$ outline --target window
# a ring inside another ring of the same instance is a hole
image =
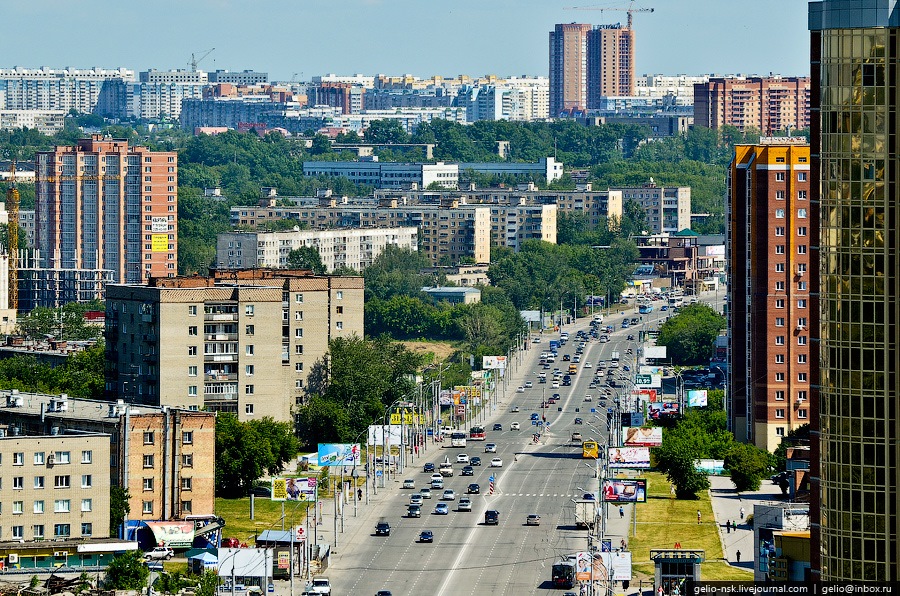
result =
[[[255,371],[255,365],[245,365],[245,372],[246,376],[253,376]]]
[[[785,355],[783,354],[776,354],[775,357],[775,363],[778,364],[784,364],[785,362]]]
[[[92,475],[88,474],[81,476],[81,488],[91,488],[92,486]]]
[[[295,331],[295,338],[302,338],[303,336],[303,329],[301,328],[296,328]]]
[[[70,512],[70,499],[57,499],[54,503],[54,511],[57,513],[66,513]]]
[[[798,254],[804,255],[807,254],[807,245],[803,244],[801,244],[797,246],[797,250]]]
[[[337,306],[336,309],[336,314],[343,314],[344,310],[343,311],[343,306]]]
[[[783,299],[776,299],[775,303],[775,307],[779,309],[781,309],[785,308],[785,300]]]
[[[90,450],[83,450],[82,452],[81,463],[92,463],[92,451]]]
[[[254,385],[250,384],[249,384],[245,386],[245,395],[253,395],[254,393]]]
[[[775,271],[781,273],[785,272],[785,264],[783,263],[776,263],[775,267]]]
[[[245,407],[245,413],[248,415],[253,415],[254,413],[254,404],[246,404]]]
[[[798,197],[797,195],[798,200],[806,200],[807,198],[807,191],[805,190],[799,190],[798,193]]]
[[[15,539],[24,539],[24,526],[19,525],[17,526],[12,526],[12,537]]]
[[[142,504],[142,513],[145,514],[152,514],[153,512],[153,502],[151,501],[143,501]]]
[[[304,369],[302,361],[297,363],[295,363],[295,372],[303,372]]]
[[[779,391],[775,391],[775,400],[778,401],[784,401],[785,397],[785,392],[781,390],[777,390]]]
[[[341,321],[337,321],[336,324],[336,329],[341,330],[343,329],[343,322]]]
[[[785,254],[785,245],[776,245],[775,250],[776,248],[775,253],[777,254],[781,254],[781,255]]]
[[[784,382],[785,378],[785,374],[782,372],[776,372],[775,375],[775,381],[778,382]]]
[[[181,490],[186,491],[192,490],[192,478],[188,477],[189,478],[181,478]]]
[[[34,524],[33,527],[33,539],[44,539],[44,524]]]
[[[245,334],[248,336],[253,336],[255,331],[255,326],[251,324],[245,326]]]
[[[190,305],[188,306],[189,316],[197,316],[197,306],[195,305]]]
[[[38,514],[43,514],[44,512],[44,501],[42,500],[37,500],[33,502],[33,513]]]
[[[152,454],[148,454],[143,456],[143,467],[146,468],[153,468],[154,466],[154,457]]]
[[[24,489],[24,477],[20,476],[16,476],[18,477],[13,477],[13,481],[12,488],[15,490],[20,490]]]
[[[54,488],[70,488],[70,475],[57,475],[54,479]]]
[[[807,300],[805,299],[798,299],[797,302],[797,307],[800,308],[804,308],[804,310],[807,306]]]
[[[197,336],[198,334],[198,327],[196,326],[189,326],[188,328],[188,332],[189,336]]]
[[[251,304],[247,304],[249,305],[245,305],[245,315],[250,316],[254,316],[255,306]]]
[[[785,216],[785,210],[783,209],[776,209],[775,212],[775,217],[778,218],[784,218]]]
[[[92,523],[82,523],[81,526],[81,534],[83,537],[87,537],[92,536]]]
[[[153,445],[154,443],[154,433],[151,431],[147,431],[143,432],[143,444],[146,445]]]
[[[193,464],[193,454],[182,454],[182,467],[192,468]]]
[[[13,514],[22,514],[23,512],[23,501],[13,501]]]
[[[191,356],[196,356],[197,354],[197,346],[188,346],[188,355]]]
[[[301,293],[297,293],[299,294],[295,294],[295,303],[300,304],[304,303],[303,302],[303,294]]]
[[[797,359],[798,364],[806,364],[807,362],[807,355],[805,354],[798,354]]]
[[[785,282],[783,281],[776,281],[775,284],[775,290],[778,291],[784,291],[785,289]]]
[[[192,513],[192,502],[190,501],[182,501],[182,513],[184,514],[188,514]]]
[[[785,318],[781,317],[777,317],[775,320],[775,326],[780,327],[784,327],[785,325]]]
[[[806,317],[799,317],[798,320],[798,328],[805,328],[807,325],[807,321],[808,321]]]
[[[295,380],[295,388],[298,389],[302,389],[303,387],[303,381],[302,379],[299,379]]]
[[[801,226],[797,228],[797,235],[800,236],[806,236],[807,234],[807,227],[803,226]]]
[[[303,353],[303,345],[299,344],[297,345],[295,345],[295,354],[300,355],[304,354]]]
[[[775,417],[781,419],[785,418],[785,409],[781,408],[779,408],[775,410]]]
[[[798,345],[802,345],[803,346],[807,345],[807,337],[805,336],[798,336],[797,341],[798,339]]]
[[[88,512],[92,511],[92,499],[87,498],[89,499],[82,499],[81,504],[81,511],[84,512]]]
[[[781,236],[785,236],[785,228],[783,227],[776,227],[775,230],[775,236],[777,237]]]
[[[781,346],[781,345],[785,345],[785,336],[776,336],[775,340],[775,344]]]
[[[198,373],[198,368],[195,364],[194,366],[189,366],[188,369],[188,376],[191,377],[196,377]]]
[[[250,356],[254,355],[254,345],[246,345],[245,348],[245,355]]]
[[[191,396],[197,396],[197,386],[191,385],[192,386],[188,386],[188,395]]]
[[[798,379],[797,377],[798,382],[806,382],[807,380],[807,373],[805,372],[801,372],[799,373],[798,374]]]
[[[295,321],[303,321],[303,311],[295,311]]]
[[[783,172],[776,172],[776,173],[775,177],[776,181],[785,181],[785,172],[781,171]]]
[[[44,465],[45,463],[45,453],[43,452],[35,452],[34,455],[34,465]]]
[[[783,190],[776,190],[776,194],[775,198],[778,200],[784,200],[785,198],[785,191]]]
[[[45,487],[45,480],[43,476],[35,476],[34,479],[34,488],[37,489],[44,489]]]
[[[183,431],[182,436],[182,444],[184,445],[193,443],[193,431]]]
[[[805,291],[807,290],[807,282],[805,281],[801,281],[799,282],[798,283],[798,290]]]
[[[798,392],[797,397],[798,401],[805,401],[807,398],[807,391],[803,390],[799,391]]]
[[[17,453],[13,453],[13,465],[19,466],[24,465],[24,453],[22,452],[15,452]]]
[[[144,492],[145,491],[153,491],[154,489],[154,479],[152,478],[143,478],[142,484]]]
[[[797,215],[798,219],[805,219],[807,216],[807,210],[802,208],[797,210]]]
[[[342,300],[343,298],[343,292],[339,290],[336,293],[336,299],[338,300]]]
[[[797,181],[800,182],[806,182],[807,180],[807,173],[805,172],[798,172],[797,177]]]

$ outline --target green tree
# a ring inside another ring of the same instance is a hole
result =
[[[196,596],[216,596],[219,583],[219,578],[217,573],[212,570],[204,570],[200,578],[195,592]]]
[[[117,536],[119,527],[124,523],[130,510],[130,495],[127,490],[119,486],[111,486],[110,491],[110,536],[113,537]]]
[[[235,414],[221,412],[216,418],[216,465],[215,474],[217,494],[227,498],[245,496],[255,480],[267,473],[278,473],[284,469],[285,463],[295,457],[299,449],[299,445],[292,432],[290,424],[276,422],[267,417],[259,421],[240,422]]]
[[[735,442],[724,459],[725,468],[729,470],[733,484],[738,492],[755,491],[759,489],[762,480],[765,476],[772,462],[771,454],[750,444]]]
[[[287,259],[289,268],[300,269],[307,269],[312,270],[315,275],[325,275],[326,269],[322,262],[321,256],[319,250],[314,246],[303,246],[289,251]]]
[[[134,550],[116,555],[109,564],[107,568],[103,587],[108,590],[134,590],[141,591],[146,587],[150,572],[143,559],[143,553],[139,550]]]
[[[653,449],[659,471],[665,473],[669,481],[675,486],[677,499],[697,499],[700,492],[709,488],[710,484],[706,475],[696,470],[695,463],[703,455],[701,443],[704,437],[691,433],[672,431],[667,432],[662,446]]]
[[[364,138],[367,143],[382,144],[400,144],[409,142],[409,136],[399,121],[394,119],[386,119],[384,120],[375,120],[370,123],[368,128],[364,132]]]
[[[667,346],[669,356],[674,364],[693,365],[707,363],[713,354],[716,340],[719,333],[726,325],[726,320],[712,308],[700,303],[685,307],[675,316],[670,318],[661,326],[656,345]]]
[[[773,465],[777,471],[782,471],[786,470],[787,453],[787,448],[803,445],[809,446],[811,437],[810,434],[810,424],[805,424],[789,431],[786,436],[782,438],[774,453]]]

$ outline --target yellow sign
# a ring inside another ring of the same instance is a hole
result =
[[[152,234],[151,248],[152,252],[168,252],[168,234]]]
[[[404,424],[411,425],[415,423],[424,424],[424,416],[420,414],[415,414],[408,412],[401,413],[392,413],[390,416],[390,425],[397,425]]]

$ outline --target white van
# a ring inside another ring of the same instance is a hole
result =
[[[597,322],[598,324],[602,324],[603,322],[603,315],[598,313],[593,315],[593,321]]]

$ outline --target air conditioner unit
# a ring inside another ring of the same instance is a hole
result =
[[[10,564],[16,564],[20,561],[19,560],[18,554],[12,553],[11,553],[7,555],[7,562]]]
[[[805,325],[801,324],[798,324],[796,328],[801,331],[805,329]]]
[[[55,455],[53,454],[48,454],[46,458],[46,462],[48,466],[53,466],[55,463]]]
[[[67,552],[69,551],[54,551],[53,556],[56,557],[67,557],[69,553]]]

